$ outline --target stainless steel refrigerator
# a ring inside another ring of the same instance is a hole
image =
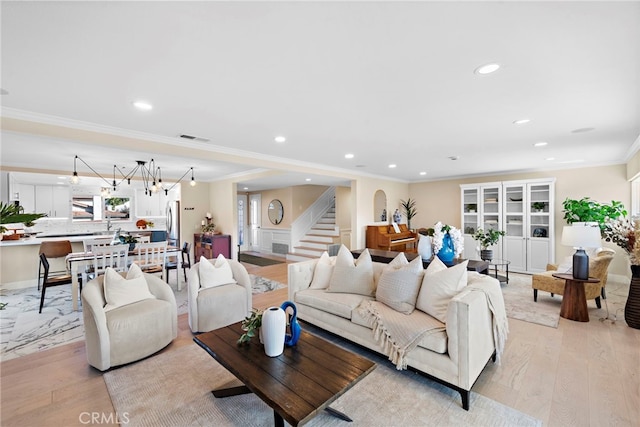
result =
[[[168,201],[166,209],[166,218],[167,240],[169,245],[176,246],[180,247],[181,243],[180,238],[180,201]]]

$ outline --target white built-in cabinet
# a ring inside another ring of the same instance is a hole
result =
[[[463,256],[470,259],[478,259],[479,255],[476,250],[478,243],[470,237],[478,228],[503,230],[507,233],[494,248],[494,259],[504,259],[510,261],[509,271],[533,273],[546,270],[547,263],[552,263],[555,257],[554,202],[554,179],[541,179],[537,180],[507,181],[499,183],[489,183],[461,185],[463,231],[465,238],[465,248]],[[478,207],[475,213],[471,212],[474,205]]]
[[[136,217],[164,217],[165,215],[166,205],[168,197],[165,195],[164,191],[160,191],[151,195],[145,193],[144,189],[140,189],[135,191],[135,199]]]
[[[462,203],[462,212],[463,224],[462,229],[464,240],[464,246],[463,257],[469,259],[479,259],[478,242],[471,237],[478,229],[502,229],[502,194],[501,183],[489,183],[465,185],[461,185]],[[501,258],[501,242],[491,248],[494,252],[495,259]]]
[[[70,213],[70,205],[71,199],[69,187],[65,186],[38,185],[17,183],[14,187],[18,190],[14,193],[16,199],[24,209],[24,213],[44,213],[50,218],[68,218]]]

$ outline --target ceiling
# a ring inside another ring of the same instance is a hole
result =
[[[640,130],[640,2],[55,2],[1,2],[2,167],[71,171],[74,154],[108,176],[114,165],[135,167],[135,160],[156,159],[167,176],[176,179],[192,165],[198,180],[210,181],[224,177],[238,177],[273,168],[287,172],[239,182],[250,190],[309,183],[338,185],[349,182],[349,177],[365,174],[408,182],[571,167],[623,163],[638,149]],[[494,62],[502,68],[485,76],[473,72],[478,66]],[[42,124],[36,137],[25,134],[24,121]],[[142,99],[154,105],[151,111],[138,111],[131,103]],[[181,134],[194,135],[206,141],[178,138]],[[273,140],[279,134],[287,138],[282,144]],[[527,118],[531,122],[519,125],[512,122]],[[536,142],[548,142],[545,147],[533,147]]]

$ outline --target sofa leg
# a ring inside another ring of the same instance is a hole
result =
[[[554,297],[554,293],[549,294],[552,296],[550,297]]]
[[[534,302],[537,302],[538,291],[537,289],[533,289]]]
[[[495,363],[497,359],[497,353],[495,350],[491,358],[493,360],[491,361]]]
[[[599,310],[601,307],[601,300],[599,296],[595,298],[596,305]]]
[[[463,409],[468,411],[469,409],[469,405],[470,391],[464,390],[459,390],[462,400],[462,403]]]

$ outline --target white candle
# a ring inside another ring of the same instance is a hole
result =
[[[201,222],[202,227],[203,226],[205,225],[205,221],[203,219]]]
[[[212,217],[210,212],[207,212],[206,217],[207,219],[211,219],[211,217]]]

